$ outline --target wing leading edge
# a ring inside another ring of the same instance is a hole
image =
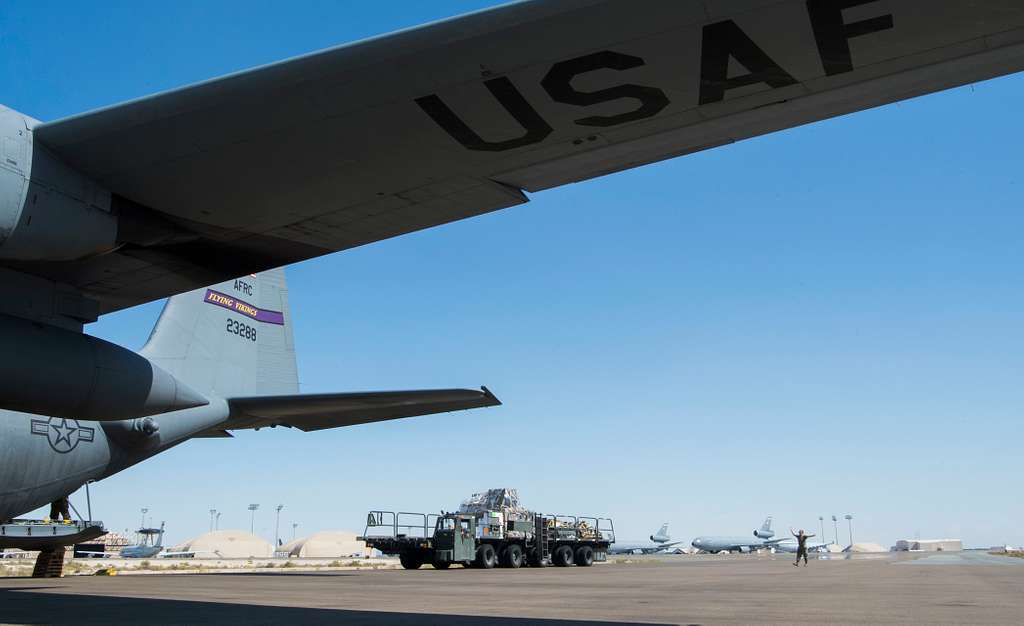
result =
[[[228,400],[232,415],[228,421],[209,431],[202,433],[199,437],[221,437],[230,436],[226,431],[279,426],[293,427],[306,432],[439,413],[495,406],[502,404],[485,386],[478,390],[456,389],[370,392],[250,397],[233,398]]]

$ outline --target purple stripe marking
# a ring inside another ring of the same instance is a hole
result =
[[[280,325],[284,325],[284,317],[282,312],[271,311],[259,309],[255,318],[257,321]]]
[[[284,325],[284,319],[283,312],[273,311],[261,309],[241,300],[220,292],[210,289],[208,289],[204,298],[205,302],[219,306],[261,322],[279,325]]]

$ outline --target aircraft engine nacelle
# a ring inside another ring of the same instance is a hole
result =
[[[159,414],[209,404],[204,396],[139,354],[100,339],[79,333],[6,315],[0,315],[0,408],[55,417],[63,417],[84,420],[122,420]],[[152,431],[153,425],[139,424],[140,432]]]
[[[741,553],[746,554],[751,552],[751,548],[747,546],[742,546],[737,550]]]
[[[112,251],[118,247],[118,217],[112,213],[111,193],[68,166],[42,146],[33,143],[31,128],[38,122],[5,107],[0,107],[0,259],[27,261],[66,261],[80,259]]]
[[[104,431],[109,438],[126,448],[137,449],[146,449],[159,444],[159,423],[151,416],[128,420],[112,421],[103,422],[102,426]]]
[[[774,531],[755,530],[753,533],[754,536],[761,539],[772,539],[775,535]]]

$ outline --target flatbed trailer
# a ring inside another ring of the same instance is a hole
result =
[[[41,550],[49,548],[62,547],[90,540],[107,533],[101,521],[63,521],[16,519],[0,524],[0,550],[8,548],[27,550]]]
[[[612,519],[581,516],[533,514],[532,520],[506,519],[500,512],[454,513],[430,514],[386,511],[371,511],[367,517],[367,526],[359,540],[387,555],[397,555],[405,569],[417,569],[427,563],[438,569],[446,569],[454,564],[483,569],[498,567],[517,568],[524,566],[543,567],[549,565],[564,567],[575,565],[584,567],[607,560],[608,549],[615,539]]]
[[[91,540],[107,533],[101,521],[64,521],[17,519],[0,524],[0,553],[9,548],[31,551],[39,551],[32,574],[33,578],[59,577],[63,575],[63,565],[67,546]]]

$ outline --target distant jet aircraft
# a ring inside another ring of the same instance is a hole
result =
[[[791,537],[783,539],[773,546],[777,551],[789,553],[796,553],[798,548],[798,543],[796,539]],[[808,551],[813,552],[820,551],[825,549],[832,545],[832,542],[820,542],[818,543],[808,543],[807,546]]]
[[[613,544],[610,554],[644,554],[655,553],[673,548],[684,542],[681,541],[672,541],[668,531],[668,523],[665,523],[660,529],[649,537],[651,543],[640,544],[622,543]]]
[[[727,536],[701,536],[694,539],[691,544],[695,548],[711,553],[730,552],[738,552],[745,553],[764,548],[772,548],[786,538],[773,539],[776,533],[771,529],[772,523],[772,517],[768,516],[760,528],[753,531],[753,541],[750,537]]]
[[[163,549],[163,540],[165,529],[165,523],[161,521],[161,525],[159,529],[147,528],[141,528],[138,532],[141,538],[145,538],[137,545],[124,547],[120,552],[121,558],[149,558],[157,556]],[[156,536],[156,541],[149,541],[153,536]]]
[[[136,532],[142,539],[138,545],[126,546],[117,552],[103,552],[83,550],[78,550],[77,553],[89,556],[117,557],[126,558],[151,558],[157,556],[163,549],[162,543],[166,524],[162,521],[160,528],[141,528]],[[155,541],[150,538],[156,537]]]
[[[142,528],[137,531],[140,536],[144,538],[138,545],[126,546],[118,552],[104,552],[81,550],[76,550],[76,553],[92,557],[116,557],[133,559],[140,558],[187,556],[192,556],[195,552],[169,552],[164,550],[163,543],[165,528],[165,523],[161,522],[160,528]],[[153,541],[152,537],[157,537]]]
[[[298,396],[283,283],[259,272],[528,202],[528,194],[1024,69],[1024,4],[999,0],[682,2],[678,0],[526,0],[328,49],[49,122],[0,106],[0,481],[0,522],[67,495],[87,481],[106,477],[192,437],[227,436],[230,429],[281,425],[310,430],[499,404],[488,391],[455,390]],[[83,333],[100,315],[190,291],[171,300],[142,355]],[[842,145],[814,159],[842,163]],[[196,306],[219,310],[221,316],[200,315]]]

